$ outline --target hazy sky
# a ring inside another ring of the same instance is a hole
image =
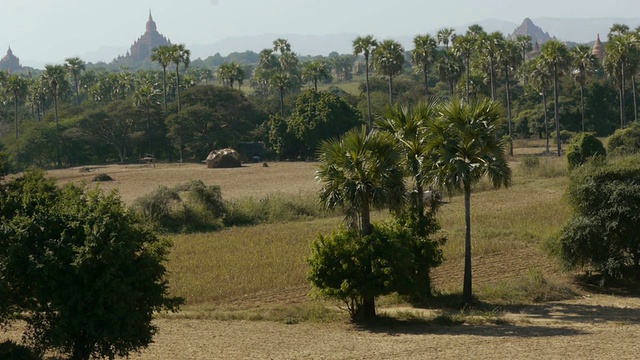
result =
[[[0,0],[0,57],[10,45],[15,54],[21,58],[23,65],[62,62],[65,57],[76,56],[105,47],[127,47],[143,33],[150,8],[159,30],[174,43],[205,44],[228,37],[267,34],[334,34],[347,32],[380,37],[417,34],[441,27],[463,25],[491,18],[519,23],[526,17],[534,18],[547,16],[580,18],[609,17],[640,18],[640,0],[530,0],[526,2],[511,0],[444,0],[438,1],[414,0],[137,0]]]

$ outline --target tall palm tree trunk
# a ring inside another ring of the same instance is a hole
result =
[[[464,195],[465,217],[465,252],[464,269],[463,292],[463,300],[469,305],[472,301],[472,271],[471,234],[471,215],[470,217],[471,210],[470,206],[471,186],[467,179],[464,184]]]
[[[19,136],[18,127],[18,100],[17,96],[14,96],[14,114],[15,120],[14,118],[15,124],[15,137],[17,141]]]
[[[556,136],[558,157],[562,156],[561,155],[561,149],[560,126],[559,118],[558,99],[558,72],[557,67],[558,66],[554,65],[554,114],[555,120]]]
[[[166,113],[167,107],[167,94],[166,87],[167,89],[166,78],[166,66],[163,66],[163,106]]]
[[[372,319],[376,317],[375,301],[375,297],[372,295],[365,295],[363,298],[362,319]],[[367,236],[371,234],[372,230],[370,216],[370,208],[369,204],[366,200],[363,204],[361,212],[362,232],[362,236]],[[367,261],[367,267],[366,272],[370,274],[373,270],[372,258]]]
[[[149,155],[150,154],[153,154],[151,143],[150,121],[150,108],[151,107],[147,106],[147,116],[146,120],[147,130],[148,150]]]
[[[425,95],[428,99],[429,94],[428,87],[428,67],[426,63],[424,64],[423,65],[424,82],[425,90]]]
[[[547,114],[548,114],[547,102],[546,93],[546,89],[543,89],[543,95],[544,117],[544,124],[546,143],[546,150],[545,154],[548,156],[550,152],[550,136],[548,126],[548,118]]]
[[[634,74],[631,78],[632,82],[633,101],[634,109],[634,119],[637,123],[638,119],[637,102],[637,94],[636,87],[635,76]]]
[[[179,69],[179,65],[180,64],[176,63],[176,86],[177,96],[178,108],[178,112],[182,111],[181,110],[181,105],[180,80]]]
[[[621,114],[620,112],[621,120],[621,128],[625,128],[626,126],[626,98],[625,100],[626,94],[625,92],[626,84],[624,65],[624,62],[622,62],[621,67],[621,83],[620,102],[621,110],[620,108]]]
[[[507,108],[508,118],[508,122],[509,130],[508,128],[509,140],[509,152],[510,156],[513,156],[513,149],[512,126],[512,113],[510,97],[510,92],[509,77],[508,66],[505,66],[506,88]]]
[[[61,161],[60,146],[59,131],[60,133],[58,114],[58,91],[56,86],[54,97],[55,120],[56,124],[56,139],[57,163],[57,167],[60,168],[62,167]]]
[[[465,63],[466,71],[466,100],[467,106],[470,102],[470,58],[466,58],[465,60],[466,64]]]
[[[372,130],[373,126],[372,110],[371,106],[371,102],[369,84],[369,60],[368,56],[366,57],[365,58],[365,62],[366,70],[365,68],[366,86],[367,97],[368,117],[368,129],[369,133]]]
[[[389,75],[389,93],[390,105],[393,105],[393,79],[392,75]]]
[[[284,118],[284,88],[280,88],[279,90],[280,100],[280,113],[283,120]]]
[[[491,98],[494,102],[496,99],[496,94],[495,79],[494,62],[493,58],[490,57],[490,78],[491,94]]]
[[[79,89],[77,77],[77,73],[76,75],[74,71],[74,79],[75,89],[77,105],[79,106],[80,104],[79,93]]]
[[[581,108],[581,116],[582,132],[585,132],[585,115],[584,96],[584,84],[580,83],[580,88]]]

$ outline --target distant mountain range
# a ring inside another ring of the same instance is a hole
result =
[[[271,48],[274,40],[278,38],[286,38],[292,46],[293,51],[301,55],[327,55],[332,52],[337,52],[341,54],[352,52],[352,41],[358,36],[364,34],[346,33],[322,35],[282,34],[272,33],[254,36],[227,38],[208,44],[186,44],[192,53],[192,59],[200,58],[204,59],[217,53],[225,56],[233,52],[241,52],[249,50],[257,52],[265,48]],[[562,18],[545,17],[532,19],[532,22],[546,32],[560,40],[578,43],[588,43],[594,41],[598,33],[605,38],[612,24],[617,23],[628,24],[632,29],[640,25],[640,18]],[[119,55],[124,55],[131,44],[124,44],[120,46],[105,47],[83,54],[77,54],[86,61],[95,63],[100,61],[109,62]],[[506,35],[513,33],[521,24],[493,19],[488,19],[474,23],[482,26],[486,32],[500,31]],[[417,34],[408,34],[404,36],[391,37],[398,41],[407,49],[413,48],[413,37]],[[457,33],[465,33],[471,23],[453,27]],[[439,29],[430,29],[427,33],[436,34]],[[132,34],[132,41],[136,35]]]

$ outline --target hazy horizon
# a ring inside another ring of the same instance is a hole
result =
[[[251,0],[190,0],[188,4],[172,0],[111,1],[75,0],[0,0],[3,10],[0,14],[0,57],[10,46],[23,65],[37,67],[45,63],[61,63],[65,57],[82,55],[104,48],[127,49],[144,31],[150,8],[161,33],[175,43],[184,43],[188,46],[210,44],[223,39],[271,34],[325,35],[345,33],[372,34],[379,38],[414,35],[445,27],[454,27],[492,19],[520,24],[526,16],[533,19],[546,17],[565,18],[640,18],[640,1],[622,0],[614,2],[578,1],[572,0],[561,2],[542,0],[532,3],[501,0],[462,0],[437,4],[412,0],[273,0],[269,1]]]

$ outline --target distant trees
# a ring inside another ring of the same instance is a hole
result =
[[[543,59],[547,63],[551,70],[553,78],[554,100],[554,115],[556,132],[557,152],[557,156],[562,156],[562,142],[560,139],[560,126],[559,103],[559,77],[565,70],[570,60],[569,56],[569,52],[566,45],[556,40],[551,40],[544,44],[541,49]]]
[[[48,91],[53,96],[55,112],[56,134],[56,163],[57,167],[62,167],[60,148],[60,131],[58,113],[58,102],[61,91],[61,86],[65,84],[64,75],[65,71],[63,65],[46,65],[45,70],[42,76],[43,83],[45,83]]]
[[[428,85],[428,78],[429,66],[435,61],[437,50],[437,43],[436,39],[427,34],[428,35],[418,35],[413,38],[414,48],[412,52],[412,62],[422,73],[424,78],[425,96],[429,96]]]
[[[72,78],[73,79],[77,105],[80,105],[79,88],[78,76],[86,69],[84,61],[77,57],[71,57],[66,59],[65,60],[65,68],[69,73]]]

